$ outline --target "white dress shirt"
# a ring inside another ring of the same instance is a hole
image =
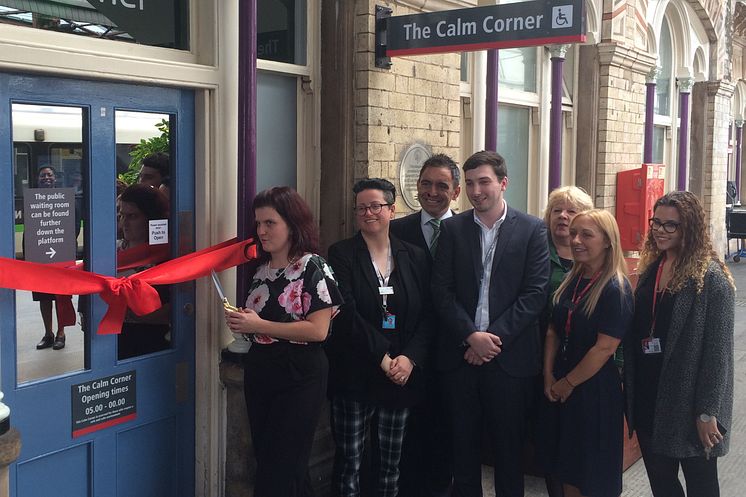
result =
[[[490,323],[489,304],[489,294],[490,282],[492,274],[492,264],[499,234],[500,227],[506,218],[507,210],[507,204],[503,198],[503,213],[500,219],[498,219],[490,229],[478,218],[476,211],[474,211],[474,221],[480,228],[481,255],[483,264],[483,272],[480,282],[479,297],[474,320],[475,318],[476,331],[486,331]]]

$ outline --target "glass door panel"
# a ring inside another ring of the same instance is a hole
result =
[[[118,110],[115,113],[115,132],[117,143],[117,158],[123,158],[122,150],[126,150],[130,163],[117,164],[117,276],[128,276],[149,268],[170,258],[169,228],[170,223],[170,128],[171,116],[164,114]],[[139,316],[128,310],[118,341],[118,360],[126,359],[165,350],[171,348],[171,307],[170,303],[171,287],[158,285],[157,290],[164,306],[152,313],[144,316]]]
[[[14,174],[15,255],[17,259],[34,262],[67,265],[84,264],[85,188],[83,173],[85,166],[83,135],[85,113],[83,108],[77,107],[13,103],[11,107]],[[86,343],[82,325],[85,321],[84,299],[62,297],[44,293],[18,291],[16,295],[16,346],[17,380],[19,384],[85,369]],[[64,307],[74,322],[64,324],[58,319]]]

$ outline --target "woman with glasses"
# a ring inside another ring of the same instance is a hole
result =
[[[632,329],[624,344],[625,388],[629,429],[636,431],[654,497],[681,497],[685,495],[678,478],[679,466],[683,470],[688,496],[719,496],[717,458],[727,453],[729,438],[725,428],[730,427],[733,398],[734,281],[728,269],[713,250],[702,206],[694,193],[677,191],[666,194],[655,203],[653,216],[649,221],[650,228],[642,249],[638,270],[640,276],[635,295],[635,312]]]
[[[359,231],[354,237],[335,243],[329,250],[329,260],[336,274],[344,301],[327,346],[330,368],[330,382],[329,391],[332,402],[332,427],[336,448],[334,475],[335,494],[341,497],[357,497],[361,494],[359,476],[366,430],[369,424],[374,423],[373,438],[378,459],[373,465],[377,472],[374,476],[374,494],[380,497],[395,497],[398,493],[399,463],[409,408],[421,398],[424,386],[421,369],[425,363],[428,346],[429,325],[426,320],[429,284],[427,255],[422,249],[404,242],[389,234],[389,223],[394,218],[395,186],[385,179],[363,179],[354,184],[355,205],[354,210]]]

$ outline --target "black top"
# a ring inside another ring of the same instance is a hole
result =
[[[571,259],[567,259],[559,256],[559,260],[565,272],[569,272],[572,268],[573,264],[573,260]]]
[[[579,283],[576,276],[570,283],[561,296],[553,311],[552,320],[555,327],[555,331],[561,342],[566,341],[566,347],[560,349],[555,362],[555,374],[558,379],[563,377],[575,367],[595,344],[599,333],[605,334],[614,338],[622,339],[629,326],[632,317],[633,301],[632,293],[627,282],[625,288],[623,293],[615,280],[608,281],[594,311],[590,317],[586,315],[583,308],[587,299],[587,295],[577,304],[572,316],[572,326],[569,336],[565,337],[565,325],[570,307],[572,307],[572,296],[577,283],[578,295],[591,279],[581,278]],[[604,366],[601,371],[607,368],[618,377],[611,357]]]
[[[653,321],[653,295],[655,284],[655,278],[651,277],[637,287],[636,310],[632,328],[635,334],[634,347],[637,372],[635,379],[635,394],[637,399],[635,416],[636,424],[635,428],[651,436],[654,414],[654,410],[664,353],[644,354],[642,348],[642,340],[650,337],[650,332]],[[656,300],[656,311],[655,328],[652,337],[660,340],[662,351],[666,350],[667,333],[670,327],[674,302],[674,294],[668,291],[658,292]],[[650,268],[653,275],[657,273],[659,261]]]

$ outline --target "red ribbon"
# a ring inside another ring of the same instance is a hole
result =
[[[80,270],[76,267],[61,267],[0,257],[0,287],[12,289],[49,293],[62,296],[99,294],[109,307],[98,327],[98,334],[120,333],[126,312],[128,308],[138,315],[150,314],[162,306],[160,298],[153,285],[175,284],[193,280],[208,275],[211,269],[219,272],[256,258],[256,247],[253,240],[238,241],[234,239],[163,263],[130,276],[113,277]],[[75,323],[75,314],[71,304],[66,306],[64,297],[58,304],[58,318],[61,324],[67,326]],[[136,256],[129,263],[142,262],[143,258]]]
[[[122,250],[117,252],[117,272],[160,263],[168,259],[170,255],[170,244],[164,244],[152,246],[145,244],[136,247]],[[76,325],[76,316],[71,295],[63,295],[55,294],[56,304],[55,308],[59,326],[63,327]],[[80,270],[84,269],[83,263],[74,261],[61,262],[48,264],[54,266]]]

